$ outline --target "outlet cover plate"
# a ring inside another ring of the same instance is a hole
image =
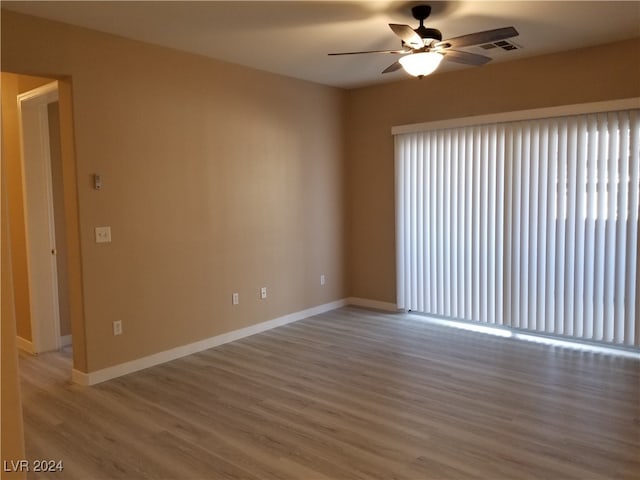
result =
[[[122,321],[120,320],[118,320],[113,322],[113,335],[115,336],[122,335]]]
[[[111,231],[110,226],[104,226],[100,227],[95,227],[95,243],[107,243],[111,242]]]

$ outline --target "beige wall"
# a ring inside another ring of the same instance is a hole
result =
[[[0,276],[1,305],[0,336],[0,377],[2,383],[0,393],[0,463],[25,459],[22,413],[20,398],[20,385],[18,377],[15,310],[13,290],[13,281],[11,273],[11,260],[7,193],[5,144],[3,135],[0,174],[0,261],[1,265]],[[3,467],[0,471],[0,478],[26,478],[25,473],[6,473]]]
[[[395,303],[394,162],[392,126],[484,114],[640,96],[640,38],[608,45],[560,53],[505,63],[489,64],[485,66],[432,75],[421,80],[413,79],[350,91],[348,97],[347,124],[348,246],[349,293],[353,296]]]
[[[87,362],[89,372],[345,297],[344,236],[343,114],[345,94],[339,90],[264,73],[111,36],[2,11],[2,71],[59,77],[69,75],[72,84],[82,276]],[[94,226],[111,225],[113,243],[97,245],[94,241]],[[92,174],[103,174],[104,186],[100,192],[92,189]],[[123,336],[112,335],[112,321],[123,320]],[[240,306],[231,306],[231,293],[240,292]],[[259,287],[268,286],[268,299],[258,299]],[[327,286],[319,287],[319,275],[327,275]]]

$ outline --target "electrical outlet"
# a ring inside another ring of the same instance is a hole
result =
[[[325,275],[326,274],[321,274],[320,277],[320,285],[323,286],[324,286],[326,282]]]
[[[267,297],[267,289],[266,287],[262,287],[260,291],[260,298],[262,299],[266,299]]]
[[[111,230],[110,226],[105,226],[101,227],[95,227],[95,243],[107,243],[111,242]]]
[[[122,330],[122,322],[121,320],[117,320],[113,322],[113,335],[115,336],[122,335],[123,331]]]
[[[235,292],[232,295],[232,304],[234,305],[238,305],[239,303],[239,293]]]

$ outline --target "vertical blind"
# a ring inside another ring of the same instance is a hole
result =
[[[639,307],[636,300],[640,182],[640,110],[628,110],[397,134],[395,138],[397,275],[398,308],[447,317],[515,327],[534,331],[640,347]]]

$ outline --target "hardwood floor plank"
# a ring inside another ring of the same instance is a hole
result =
[[[426,322],[413,315],[381,313],[350,307],[336,310],[91,387],[81,387],[70,383],[71,357],[69,350],[33,357],[21,353],[20,360],[27,455],[31,458],[63,459],[66,468],[54,478],[69,479],[340,479],[525,479],[552,478],[575,479],[640,479],[640,361],[458,330]],[[28,478],[53,478],[32,473]]]

